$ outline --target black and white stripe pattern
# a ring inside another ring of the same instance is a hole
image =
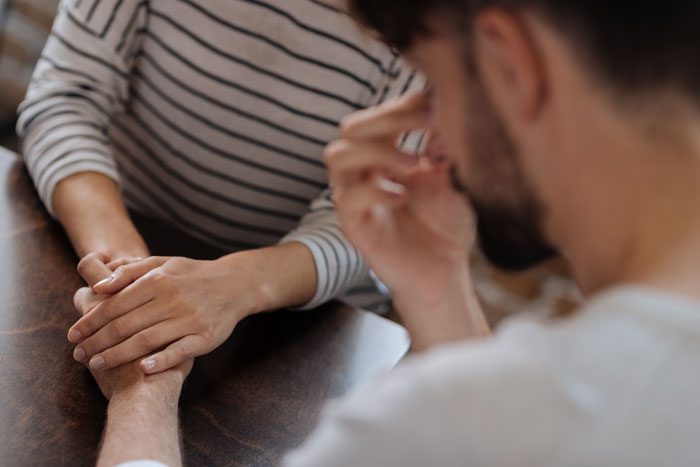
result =
[[[285,242],[303,242],[313,253],[319,274],[318,291],[309,308],[352,291],[353,296],[377,301],[367,289],[368,268],[342,234],[327,192],[327,175],[321,159],[324,146],[336,136],[339,122],[349,113],[381,102],[420,84],[397,56],[377,42],[365,37],[335,0],[64,0],[24,105],[18,126],[24,157],[42,198],[50,212],[53,191],[59,181],[81,171],[95,171],[120,182],[127,202],[134,209],[169,221],[192,234],[233,251]]]

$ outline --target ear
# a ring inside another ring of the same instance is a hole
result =
[[[474,26],[474,40],[476,63],[484,84],[494,104],[511,123],[515,121],[531,121],[536,119],[542,107],[547,88],[541,52],[524,18],[512,12],[498,8],[491,8],[479,13]]]

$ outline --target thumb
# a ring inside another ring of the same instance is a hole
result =
[[[135,282],[149,272],[163,265],[169,259],[164,257],[151,257],[144,260],[129,264],[124,265],[119,267],[105,279],[93,285],[93,290],[98,294],[107,295],[111,295],[116,293]]]

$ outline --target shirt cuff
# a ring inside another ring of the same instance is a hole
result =
[[[322,240],[317,238],[312,238],[308,235],[300,235],[290,234],[281,241],[280,244],[301,243],[311,252],[315,264],[317,275],[317,282],[315,294],[311,300],[303,306],[296,308],[300,310],[309,310],[317,308],[332,298],[332,296],[329,292],[329,277],[334,266],[329,258],[329,256],[322,246]]]

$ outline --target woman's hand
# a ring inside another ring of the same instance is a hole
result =
[[[137,361],[106,371],[91,371],[105,397],[110,400],[116,394],[144,390],[156,390],[159,395],[166,393],[178,393],[185,379],[191,370],[193,362],[190,358],[169,371],[149,376],[144,375]],[[125,259],[106,264],[107,255],[94,253],[86,256],[80,263],[78,268],[81,275],[90,287],[82,288],[75,296],[75,304],[82,317],[107,297],[95,294],[91,287],[96,283],[110,276],[117,267],[139,261],[135,259],[131,260]]]
[[[155,353],[139,362],[143,371],[150,374],[164,371],[215,349],[229,337],[238,322],[252,312],[253,307],[244,274],[239,274],[230,262],[214,261],[199,261],[182,258],[153,257],[141,261],[120,265],[111,276],[93,286],[94,292],[105,297],[98,303],[69,330],[68,339],[78,344],[74,352],[75,360],[88,364],[92,371],[104,371]]]

